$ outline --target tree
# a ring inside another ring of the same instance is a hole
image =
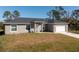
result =
[[[61,20],[66,17],[66,12],[63,7],[59,6],[55,7],[53,7],[55,8],[47,13],[47,14],[49,17],[50,18],[53,20]]]
[[[20,16],[20,12],[16,10],[13,12],[13,15],[15,18]]]
[[[3,18],[12,19],[16,18],[20,16],[20,12],[16,10],[12,12],[8,11],[5,11],[3,15]]]
[[[76,10],[72,11],[72,17],[77,20],[79,19],[79,10]]]
[[[5,11],[3,15],[3,19],[4,18],[10,19],[11,13],[10,11]]]

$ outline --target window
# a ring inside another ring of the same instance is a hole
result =
[[[17,31],[17,25],[11,25],[11,31]]]

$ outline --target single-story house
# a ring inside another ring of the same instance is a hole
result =
[[[49,23],[51,22],[46,21],[46,19],[38,18],[17,18],[15,19],[11,19],[13,20],[8,19],[10,20],[5,20],[4,24],[5,30],[5,34],[17,34],[22,33],[35,32],[53,32],[57,33],[62,32],[67,32],[68,30],[68,23],[62,22],[55,22]]]

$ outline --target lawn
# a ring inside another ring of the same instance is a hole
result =
[[[27,33],[29,34],[25,34],[11,35],[6,35],[0,36],[0,51],[10,51],[17,52],[15,51],[19,52],[18,51],[22,52],[26,51],[27,52],[32,52],[30,51],[37,52],[47,52],[45,51],[50,52],[56,51],[57,53],[57,51],[60,52],[61,50],[61,52],[65,51],[69,52],[67,51],[79,51],[79,39],[74,38],[60,34],[48,33]]]

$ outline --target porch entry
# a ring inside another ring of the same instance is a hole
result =
[[[32,24],[31,22],[30,28],[30,32],[43,32],[43,23],[39,22],[33,22]]]
[[[34,28],[35,30],[35,32],[43,32],[43,24],[41,23],[36,23]]]

